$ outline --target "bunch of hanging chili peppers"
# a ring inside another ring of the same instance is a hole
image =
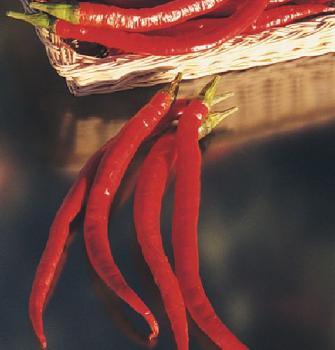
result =
[[[114,52],[123,52],[139,54],[167,56],[187,54],[213,48],[238,35],[248,35],[258,33],[276,27],[281,27],[308,17],[335,12],[334,2],[330,0],[183,0],[163,0],[157,4],[151,0],[105,0],[106,4],[85,2],[59,4],[40,2],[31,2],[31,8],[40,12],[30,15],[13,12],[8,12],[9,16],[26,21],[38,27],[52,31],[64,39],[73,39],[85,42],[95,43],[114,50]]]
[[[189,350],[188,329],[186,309],[202,331],[221,349],[230,350],[244,350],[248,348],[238,340],[218,317],[204,291],[199,272],[197,233],[200,197],[201,154],[198,140],[205,136],[226,117],[236,111],[236,106],[219,113],[209,112],[212,106],[232,95],[231,93],[215,97],[218,80],[217,76],[205,86],[195,99],[176,99],[181,73],[167,88],[159,91],[124,125],[122,129],[93,155],[85,164],[61,205],[52,223],[47,243],[37,268],[29,301],[29,315],[36,335],[42,348],[46,350],[47,346],[43,323],[43,312],[48,298],[57,278],[70,232],[70,225],[84,207],[84,238],[87,254],[92,266],[102,281],[134,310],[145,319],[151,330],[149,340],[156,338],[159,333],[158,323],[149,308],[128,284],[114,260],[108,237],[108,224],[109,212],[127,168],[142,144],[150,139],[152,146],[144,161],[137,179],[134,200],[134,220],[137,238],[145,260],[149,267],[161,294],[178,350]],[[172,235],[175,269],[173,270],[165,254],[160,229],[160,218],[163,196],[172,173],[176,174]]]

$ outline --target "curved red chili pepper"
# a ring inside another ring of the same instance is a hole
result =
[[[175,134],[169,133],[161,137],[154,145],[144,161],[138,181],[136,186],[134,204],[134,220],[138,241],[141,247],[143,255],[153,275],[154,279],[160,290],[165,308],[169,318],[174,334],[178,350],[188,350],[188,330],[186,314],[183,298],[176,278],[165,254],[162,242],[160,230],[160,216],[162,200],[165,190],[166,183],[173,165],[176,153],[174,148]]]
[[[335,12],[335,8],[320,4],[310,4],[308,5],[285,5],[278,7],[274,7],[263,12],[259,18],[241,34],[246,35],[259,33],[268,29],[278,27],[282,27],[308,17],[318,15],[324,13],[330,13]],[[156,31],[155,35],[173,36],[177,35],[181,32],[185,35],[194,35],[198,32],[203,32],[212,31],[220,25],[226,24],[226,19],[204,18],[184,23],[178,26],[170,28],[167,28],[161,31]]]
[[[222,6],[206,15],[206,17],[218,17],[229,16],[233,14],[246,0],[228,0],[228,2],[223,6]],[[315,3],[322,4],[327,4],[328,2],[328,6],[332,6],[330,4],[331,0],[270,0],[266,8],[267,9],[277,8],[286,4],[317,4]]]
[[[185,110],[179,121],[177,130],[176,143],[177,152],[175,194],[174,201],[172,231],[172,242],[174,254],[175,270],[187,309],[196,323],[221,349],[230,350],[245,350],[246,346],[241,343],[237,339],[220,320],[216,314],[205,293],[199,273],[199,264],[197,230],[199,211],[200,197],[201,154],[198,142],[198,129],[202,121],[208,114],[209,99],[206,95],[204,100],[193,100]]]
[[[171,55],[184,54],[213,47],[238,34],[244,34],[257,33],[270,28],[285,25],[294,22],[307,16],[316,15],[320,13],[330,13],[335,11],[334,7],[330,7],[313,4],[298,8],[296,4],[289,7],[289,5],[271,9],[264,12],[256,21],[252,20],[247,16],[249,8],[243,7],[240,12],[233,17],[229,18],[211,19],[199,19],[183,23],[177,26],[158,31],[151,32],[147,34],[128,33],[115,30],[110,30],[88,27],[76,26],[64,21],[59,20],[54,23],[45,15],[40,14],[31,16],[10,13],[14,18],[22,19],[35,25],[51,29],[64,38],[72,38],[83,41],[97,42],[108,47],[116,47],[126,52],[160,55]],[[245,17],[239,22],[236,21],[245,13]],[[250,25],[245,29],[246,20]],[[239,23],[243,26],[239,29]]]
[[[171,106],[167,114],[159,125],[155,129],[151,136],[155,137],[165,131],[171,126],[173,122],[179,119],[190,100],[188,99],[177,99]],[[140,173],[142,165],[138,165],[130,175],[127,179],[125,186],[121,191],[118,203],[118,206],[122,206],[129,198],[133,192],[137,182],[138,177]]]
[[[55,32],[63,38],[74,38],[84,41],[98,42],[108,47],[115,47],[127,52],[144,53],[167,56],[183,54],[200,51],[215,47],[233,37],[241,33],[257,19],[267,5],[268,0],[248,0],[240,10],[229,18],[223,19],[225,24],[218,27],[213,30],[206,31],[197,35],[190,35],[186,37],[181,34],[177,37],[166,36],[163,41],[161,36],[158,36],[133,33],[128,33],[120,31],[112,31],[105,29],[75,26],[63,21],[56,21],[54,28]]]
[[[158,335],[158,324],[150,310],[129,286],[117,266],[113,258],[108,238],[108,220],[110,208],[113,202],[114,197],[124,174],[130,162],[138,148],[146,137],[151,134],[155,127],[167,113],[174,99],[180,78],[179,74],[168,90],[164,89],[156,93],[149,103],[144,106],[122,129],[118,135],[117,141],[112,149],[107,149],[100,163],[88,198],[84,223],[84,236],[87,253],[92,266],[105,284],[142,316],[148,322],[152,332],[150,336],[151,339]]]
[[[212,30],[205,31],[196,35],[192,35],[185,37],[182,32],[179,36],[166,36],[163,41],[161,35],[154,35],[146,36],[145,34],[133,33],[127,33],[122,31],[73,25],[65,21],[59,20],[55,22],[45,15],[41,14],[27,17],[21,14],[21,18],[35,25],[51,29],[57,34],[63,38],[70,38],[90,42],[97,42],[107,47],[115,47],[127,52],[144,53],[148,53],[158,55],[170,55],[185,54],[191,52],[203,50],[214,47],[238,34],[255,21],[266,6],[268,0],[247,0],[243,7],[229,19],[222,19],[221,26]],[[190,23],[185,23],[186,29]]]
[[[139,178],[136,187],[134,203],[134,221],[136,230],[137,238],[142,250],[143,255],[153,275],[154,279],[160,290],[167,314],[170,320],[175,337],[178,349],[188,349],[188,340],[187,323],[184,303],[177,279],[172,270],[164,251],[161,237],[160,226],[161,205],[165,189],[176,158],[175,141],[175,133],[169,133],[160,137],[154,145],[145,159],[141,169]],[[226,117],[236,111],[236,107],[221,113],[213,114],[202,126],[199,131],[199,138],[206,136],[218,124]],[[183,110],[178,108],[178,106],[174,106],[169,113],[176,112],[174,119],[178,119],[178,114],[182,115]],[[176,105],[183,105],[184,101],[188,104],[188,100],[179,100]],[[221,99],[231,96],[226,94]],[[213,102],[213,104],[218,103],[218,100]]]
[[[271,28],[284,26],[295,22],[304,18],[323,13],[328,13],[335,12],[335,8],[320,4],[312,4],[308,5],[285,5],[275,8],[268,9],[261,14],[257,20],[242,33],[245,35],[258,33]],[[180,24],[180,25],[162,30],[153,32],[154,35],[171,36],[185,35],[190,36],[197,34],[195,33],[213,31],[221,25],[225,25],[227,23],[227,19],[203,18]]]
[[[175,0],[151,8],[133,9],[126,9],[110,5],[98,4],[94,4],[87,2],[81,2],[77,5],[65,4],[43,4],[36,2],[30,4],[31,8],[45,12],[57,18],[65,20],[75,24],[105,28],[121,29],[126,31],[137,32],[145,32],[172,26],[186,21],[190,19],[210,12],[223,5],[228,0]]]
[[[227,3],[215,10],[205,15],[204,17],[210,18],[215,17],[225,17],[230,16],[240,8],[246,1],[247,0],[228,0]],[[293,2],[290,0],[270,0],[266,8],[266,9],[275,8],[282,5],[286,3]]]
[[[243,34],[251,34],[258,33],[265,30],[276,27],[282,27],[289,24],[293,23],[304,18],[323,13],[335,12],[335,8],[331,8],[327,6],[320,4],[311,4],[307,5],[286,5],[275,8],[270,9],[264,12],[262,16],[251,25]]]
[[[37,268],[33,283],[29,301],[29,315],[36,335],[43,349],[46,349],[47,345],[43,324],[43,313],[47,298],[54,280],[70,232],[70,225],[82,208],[89,188],[94,176],[97,167],[104,151],[106,147],[113,147],[114,139],[111,139],[108,143],[91,157],[82,169],[73,185],[64,199],[53,221],[51,226],[47,243]]]
[[[102,156],[107,148],[112,148],[116,138],[112,138],[93,155],[86,163],[80,172],[65,198],[54,219],[50,229],[48,241],[42,255],[35,275],[29,302],[29,315],[36,335],[43,349],[45,349],[47,345],[43,324],[43,311],[60,267],[64,250],[70,233],[70,225],[82,208],[95,173]],[[166,117],[157,127],[162,131],[174,118],[178,118],[189,101],[185,99],[180,99],[175,101]]]

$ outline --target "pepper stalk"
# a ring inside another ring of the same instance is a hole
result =
[[[80,22],[80,14],[79,5],[75,4],[58,4],[33,2],[30,4],[30,8],[47,13],[50,15],[63,20],[70,22],[74,24],[79,24]]]
[[[24,21],[31,24],[36,27],[40,28],[44,28],[51,31],[54,29],[54,25],[56,21],[56,19],[46,14],[39,13],[35,14],[26,14],[12,11],[8,11],[6,14],[8,17]]]

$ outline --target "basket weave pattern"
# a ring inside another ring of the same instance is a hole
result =
[[[50,62],[60,76],[64,77],[71,92],[75,95],[86,95],[96,93],[103,93],[144,86],[148,86],[163,83],[169,81],[179,72],[183,72],[184,79],[192,79],[213,74],[236,70],[241,70],[295,59],[306,56],[316,56],[335,51],[335,15],[325,15],[313,19],[289,25],[283,28],[274,29],[258,34],[244,37],[238,36],[215,48],[201,52],[169,57],[149,56],[134,54],[125,54],[100,58],[85,56],[77,53],[67,45],[57,36],[44,29],[36,31],[45,46]]]

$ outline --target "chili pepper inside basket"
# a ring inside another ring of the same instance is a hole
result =
[[[135,54],[130,52],[135,48],[128,47],[116,48],[112,40],[100,44],[111,47],[108,51],[108,56],[101,59],[101,53],[99,47],[97,52],[76,52],[56,34],[49,30],[41,28],[36,31],[44,44],[51,63],[60,75],[66,78],[69,89],[74,95],[84,95],[122,90],[133,87],[153,85],[162,82],[171,80],[177,69],[183,71],[185,79],[192,79],[206,75],[233,70],[242,70],[252,67],[266,65],[298,58],[304,56],[317,56],[334,50],[335,44],[335,24],[334,15],[330,12],[322,12],[318,15],[305,17],[301,15],[297,16],[298,23],[289,24],[284,20],[285,27],[259,32],[253,31],[252,35],[240,35],[218,45],[201,47],[205,51],[195,52],[186,47],[182,58],[178,53],[183,53],[179,46],[178,50],[171,50],[173,41],[160,38],[158,42],[158,47],[148,43],[149,52],[157,54],[169,54],[169,57],[155,56],[141,53]],[[205,33],[206,21],[203,28],[201,22],[207,18],[197,18],[189,22],[180,23],[191,32],[192,22],[199,21],[191,37],[200,39],[197,34]],[[333,2],[327,1],[295,1],[287,5],[334,6]],[[270,0],[267,5],[268,10],[276,7],[281,8],[286,6],[286,1],[276,0]],[[241,4],[246,0],[229,0],[223,7],[236,3]],[[80,41],[85,40],[81,32],[76,39]],[[164,46],[164,41],[171,42],[170,48]],[[138,47],[143,48],[138,40],[133,40]],[[227,15],[232,15],[234,11],[233,7]],[[174,32],[173,27],[165,29]],[[121,34],[120,41],[127,42],[123,40]],[[222,17],[215,20],[223,20]],[[94,57],[87,56],[88,53]],[[138,35],[141,33],[132,33]]]

